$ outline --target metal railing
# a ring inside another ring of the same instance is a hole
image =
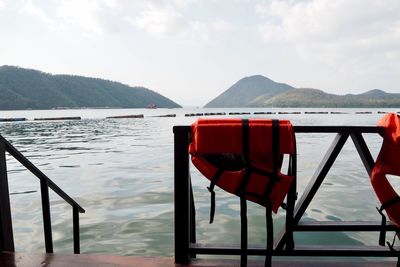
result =
[[[399,232],[399,228],[389,222],[385,226],[378,222],[356,221],[345,221],[335,222],[329,221],[301,222],[302,218],[344,145],[350,137],[354,144],[368,175],[370,175],[375,163],[362,134],[368,133],[375,134],[383,134],[384,129],[380,127],[368,126],[294,126],[295,133],[336,133],[335,138],[320,163],[304,192],[298,200],[295,191],[289,191],[287,198],[288,205],[286,212],[286,223],[275,239],[273,248],[257,247],[249,247],[246,255],[289,256],[319,256],[394,257],[400,258],[400,251],[383,246],[297,246],[293,239],[293,232],[343,232],[347,231],[374,232],[390,231]],[[199,254],[228,255],[241,255],[241,247],[232,247],[232,244],[224,245],[212,245],[196,244],[195,207],[190,175],[188,146],[190,142],[191,134],[191,126],[175,126],[173,130],[174,134],[174,182],[175,256],[176,263],[183,264],[189,263],[191,258]],[[296,189],[296,183],[291,187]]]
[[[85,211],[82,207],[60,188],[23,155],[3,137],[0,134],[0,247],[1,251],[15,252],[11,213],[7,172],[6,157],[6,151],[12,156],[40,180],[40,185],[42,208],[45,245],[45,249],[46,253],[53,253],[53,246],[52,229],[50,211],[49,188],[59,196],[72,207],[73,227],[73,246],[75,254],[80,254],[79,221],[79,213],[84,213]]]

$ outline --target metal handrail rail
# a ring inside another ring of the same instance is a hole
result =
[[[12,252],[15,250],[14,245],[12,225],[10,204],[9,197],[7,172],[5,156],[5,152],[7,152],[40,180],[42,206],[45,244],[46,253],[53,253],[53,245],[51,223],[49,193],[48,188],[50,188],[60,197],[73,208],[73,231],[74,251],[75,255],[80,253],[79,224],[79,213],[85,213],[85,210],[74,200],[47,176],[41,171],[9,142],[4,137],[0,135],[0,221],[0,249],[3,251],[8,251]]]
[[[80,213],[85,213],[85,210],[74,200],[59,187],[48,177],[41,171],[32,163],[20,152],[13,146],[3,137],[0,134],[0,142],[4,142],[7,153],[8,152],[18,161],[39,179],[45,179],[47,182],[49,187],[56,193],[64,200],[69,204],[72,206],[76,205]]]

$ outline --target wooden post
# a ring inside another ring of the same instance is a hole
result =
[[[1,251],[14,252],[15,248],[14,247],[13,231],[12,224],[11,212],[9,195],[9,191],[7,173],[5,151],[5,144],[2,137],[0,135],[0,247]]]

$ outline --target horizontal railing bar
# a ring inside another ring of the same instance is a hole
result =
[[[384,129],[384,127],[372,126],[293,126],[294,131],[297,133],[383,133]]]
[[[320,245],[314,245],[310,246],[297,246],[292,250],[276,250],[272,251],[272,256],[334,256],[361,257],[365,256],[374,257],[396,257],[400,256],[400,251],[390,250],[389,247],[377,246],[338,246],[328,245],[324,246]],[[189,252],[198,254],[217,255],[240,255],[242,250],[238,247],[211,245],[190,244]],[[247,255],[255,256],[257,255],[261,256],[267,254],[266,249],[261,247],[249,247],[247,251]]]
[[[50,188],[69,204],[72,206],[76,205],[80,213],[85,213],[85,210],[75,201],[67,194],[60,188],[49,178],[42,172],[22,154],[3,137],[0,134],[0,141],[4,142],[7,153],[8,152],[18,161],[37,177],[37,178],[46,180],[49,187]]]
[[[363,231],[367,232],[378,231],[382,230],[382,226],[380,222],[366,221],[342,221],[338,222],[326,221],[314,221],[312,222],[299,222],[298,225],[294,225],[293,228],[294,231],[328,231],[326,232],[335,231],[354,231],[354,232],[358,231],[363,232]],[[383,228],[387,231],[399,231],[399,228],[390,222]]]
[[[316,126],[300,125],[296,126],[297,125],[293,126],[293,128],[296,133],[376,133],[383,134],[384,130],[384,127],[376,126]],[[178,129],[183,129],[189,132],[191,130],[191,126],[174,126],[174,131],[175,133],[175,128]]]

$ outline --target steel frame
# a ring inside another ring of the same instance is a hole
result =
[[[362,134],[369,133],[382,135],[384,129],[380,127],[368,126],[294,126],[295,133],[337,133],[301,197],[296,201],[296,184],[293,185],[287,196],[288,207],[286,213],[286,222],[274,242],[274,247],[272,251],[268,250],[264,247],[251,247],[247,249],[248,255],[297,256],[318,256],[395,257],[400,258],[400,251],[393,250],[383,246],[296,246],[292,238],[293,232],[315,232],[326,231],[330,232],[341,231],[364,231],[368,232],[393,231],[400,231],[397,227],[389,222],[384,227],[378,222],[357,221],[343,222],[331,222],[323,221],[307,223],[301,222],[301,219],[347,140],[351,138],[354,144],[368,175],[370,175],[374,165],[374,161]],[[201,245],[196,243],[195,208],[190,176],[188,147],[190,140],[191,130],[190,126],[173,126],[174,138],[174,203],[175,211],[174,215],[175,223],[175,263],[186,264],[198,254],[227,255],[241,255],[241,249],[230,245],[220,246]],[[296,173],[296,159],[293,168]]]

